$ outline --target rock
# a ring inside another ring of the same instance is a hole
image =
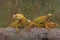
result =
[[[24,29],[18,29],[21,31],[18,33],[17,34],[15,28],[0,28],[0,40],[60,40],[60,29],[56,28],[54,28],[49,31],[45,28],[42,28],[38,29],[40,28],[35,28],[31,29],[28,31],[27,31]]]
[[[0,39],[3,40],[41,40],[46,37],[47,29],[43,28],[40,29],[36,28],[30,29],[32,30],[27,31],[24,29],[20,29],[20,32],[18,33],[17,34],[15,28],[0,28],[0,34],[3,34],[1,35],[0,36],[1,38]]]
[[[0,34],[0,40],[5,40],[5,39],[4,35]]]
[[[49,31],[47,33],[48,40],[60,40],[60,29],[56,28],[52,29]]]

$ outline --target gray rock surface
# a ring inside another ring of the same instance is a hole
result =
[[[47,35],[45,33],[48,31],[44,28],[41,29],[35,28],[28,31],[25,31],[25,29],[20,29],[20,32],[18,33],[17,34],[15,28],[0,28],[0,40],[41,40],[41,38],[43,38]]]
[[[34,28],[28,31],[27,31],[24,29],[20,29],[20,32],[18,33],[17,34],[15,28],[0,28],[0,40],[60,40],[60,29],[56,28],[52,29],[49,31],[45,28],[37,29],[39,28]]]
[[[47,36],[49,40],[60,40],[60,29],[56,28],[52,29],[51,30],[47,32]]]

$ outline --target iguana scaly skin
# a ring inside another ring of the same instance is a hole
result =
[[[33,22],[38,24],[38,27],[44,27],[44,26],[46,22],[50,21],[51,14],[46,14],[48,15],[40,16],[38,17],[33,20]]]
[[[58,26],[59,25],[55,22],[47,22],[46,21],[45,26],[49,31],[51,28],[57,28]]]
[[[26,18],[26,17],[21,14],[15,14],[14,16],[13,14],[13,18],[16,19],[8,25],[11,27],[17,28],[16,29],[17,33],[19,30],[19,28],[23,28],[27,25],[29,24],[29,23]]]
[[[28,30],[35,27],[41,28],[45,27],[45,23],[51,20],[50,19],[51,14],[46,14],[48,15],[40,16],[32,20],[29,25],[26,26]]]
[[[58,27],[58,24],[54,22],[50,22],[50,20],[51,14],[46,14],[48,15],[38,17],[36,18],[32,21],[30,21],[29,25],[26,26],[27,30],[28,30],[35,27],[42,28],[44,27],[48,29],[54,28]]]

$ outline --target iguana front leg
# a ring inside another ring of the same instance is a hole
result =
[[[50,29],[46,23],[45,22],[45,26],[49,31]]]
[[[16,26],[16,27],[16,31],[18,34],[19,30],[18,26]]]

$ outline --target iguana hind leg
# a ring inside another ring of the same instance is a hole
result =
[[[49,31],[50,29],[46,23],[45,22],[45,26]]]

